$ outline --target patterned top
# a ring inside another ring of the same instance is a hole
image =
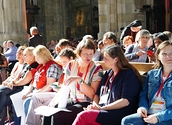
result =
[[[90,86],[92,81],[101,81],[103,74],[103,70],[101,65],[98,65],[93,62],[90,66],[87,74],[84,81],[86,81],[84,82]],[[78,66],[79,68],[78,60],[72,60],[68,65],[66,68],[65,74],[69,76],[78,76]],[[76,90],[77,92],[76,84],[78,83],[74,82],[70,84],[70,98],[72,98],[75,102],[76,98]],[[88,97],[86,97],[87,102],[89,102],[92,100]]]

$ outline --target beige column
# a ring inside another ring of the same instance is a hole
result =
[[[0,44],[4,43],[2,42],[10,39],[12,40],[16,43],[14,44],[19,43],[21,45],[27,43],[27,30],[26,13],[25,0],[0,0],[0,28]]]
[[[99,32],[98,37],[99,39],[102,38],[103,34],[108,31],[110,31],[117,32],[115,31],[119,28],[117,26],[118,22],[116,21],[118,21],[117,17],[118,19],[117,14],[117,0],[98,0],[99,12]]]

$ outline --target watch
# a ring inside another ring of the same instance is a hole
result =
[[[82,79],[77,83],[80,84],[84,82],[84,80]]]

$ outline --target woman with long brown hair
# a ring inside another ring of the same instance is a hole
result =
[[[74,125],[84,125],[89,124],[100,125],[120,125],[121,121],[123,117],[136,111],[138,101],[138,97],[140,88],[140,76],[136,69],[131,65],[125,57],[122,50],[119,46],[115,45],[112,45],[105,48],[103,54],[104,52],[104,58],[105,66],[111,69],[107,71],[106,71],[100,83],[100,85],[93,100],[93,103],[86,108],[83,112],[79,113],[73,124]]]

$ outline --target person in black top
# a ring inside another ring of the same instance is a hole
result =
[[[28,42],[28,46],[36,47],[38,45],[43,45],[43,39],[41,35],[40,36],[37,28],[37,27],[34,26],[30,28],[30,33],[32,37],[29,38]]]
[[[124,28],[122,31],[120,38],[120,42],[122,46],[123,40],[123,38],[128,35],[133,37],[134,42],[135,41],[135,37],[137,32],[140,31],[141,27],[142,29],[142,24],[140,20],[134,20],[134,21],[130,23],[130,24],[125,27]]]

